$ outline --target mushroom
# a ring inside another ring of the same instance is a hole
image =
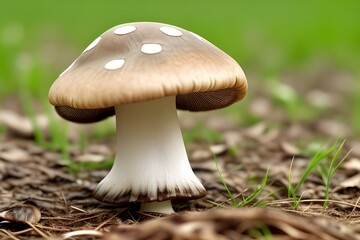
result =
[[[202,111],[222,108],[240,100],[245,96],[247,88],[246,78],[240,66],[232,58],[212,44],[196,34],[181,28],[161,23],[138,22],[119,25],[110,29],[94,40],[84,51],[58,78],[53,84],[49,92],[49,100],[59,115],[68,120],[80,123],[88,123],[102,120],[116,114],[116,157],[112,168],[107,176],[99,183],[94,192],[94,197],[102,202],[121,204],[140,202],[142,211],[172,213],[171,199],[180,199],[187,200],[205,197],[206,190],[192,171],[183,142],[176,109],[192,111]]]

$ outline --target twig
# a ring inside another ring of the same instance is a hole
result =
[[[95,230],[77,230],[79,231],[75,231],[67,233],[66,233],[62,235],[63,239],[66,239],[71,238],[75,236],[89,235],[94,236],[103,236],[103,233]]]
[[[117,212],[108,219],[102,223],[97,227],[93,230],[97,230],[96,231],[98,230],[113,219],[114,218],[121,212],[119,211]]]
[[[88,212],[80,208],[73,206],[71,206],[69,207],[83,213],[87,213]]]
[[[353,209],[350,214],[351,216],[355,211],[357,210],[355,209],[360,207],[359,203],[360,201],[360,197],[359,197],[356,202],[354,207],[353,208]]]
[[[39,225],[37,225],[38,228],[43,229],[49,230],[57,232],[60,232],[69,231],[69,229],[62,229],[54,227],[50,227]]]
[[[20,235],[21,235],[21,234],[29,232],[33,230],[32,228],[28,228],[20,231],[14,232],[11,233],[15,236]]]
[[[18,238],[9,232],[3,229],[0,229],[1,232],[3,232],[11,238],[11,239],[16,240],[22,240]]]
[[[350,202],[344,202],[336,200],[327,200],[331,203],[335,203],[342,204],[349,206],[350,206],[356,209],[356,208],[360,209],[360,206],[358,205],[357,204],[359,201],[359,199],[356,204],[348,203]],[[268,203],[268,205],[276,205],[281,204],[290,203],[293,201],[291,200],[279,200],[277,201],[276,201]],[[310,202],[323,202],[326,200],[324,199],[303,199],[305,200],[300,200],[301,203]]]
[[[64,202],[64,206],[68,214],[68,203],[66,198],[63,192],[61,190],[61,197],[62,197]]]
[[[39,229],[29,222],[26,223],[32,228],[42,237],[46,239],[50,239],[48,235],[47,235],[41,231]]]

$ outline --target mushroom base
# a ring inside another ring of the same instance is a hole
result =
[[[171,214],[176,212],[173,210],[171,200],[166,200],[168,201],[156,202],[152,202],[142,203],[140,208],[140,212],[152,212],[166,214]]]
[[[173,199],[194,199],[204,197],[206,193],[205,189],[192,171],[188,160],[179,125],[177,115],[175,104],[175,96],[171,96],[152,101],[116,106],[117,144],[116,159],[110,172],[99,184],[94,192],[95,198],[101,201],[110,203],[123,204],[134,202],[144,202],[163,201]]]

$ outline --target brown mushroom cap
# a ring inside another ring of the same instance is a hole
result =
[[[197,35],[184,29],[160,23],[140,22],[123,24],[112,28],[105,32],[92,43],[68,69],[63,72],[53,84],[49,93],[50,103],[54,105],[59,115],[71,121],[78,122],[93,122],[101,120],[114,114],[114,106],[118,105],[146,101],[176,95],[176,105],[179,110],[202,111],[222,108],[242,99],[246,95],[247,85],[245,76],[240,66],[231,57],[209,42]]]

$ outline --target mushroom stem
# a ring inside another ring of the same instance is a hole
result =
[[[182,137],[177,115],[175,103],[175,96],[172,96],[145,102],[116,106],[117,146],[115,162],[110,172],[99,184],[95,191],[95,198],[101,201],[119,204],[133,202],[146,202],[163,201],[177,198],[184,199],[191,199],[203,197],[206,193],[204,188],[193,172],[189,163]]]
[[[141,204],[140,211],[143,212],[153,212],[165,214],[171,214],[175,212],[172,207],[171,200],[165,200],[167,201],[157,202],[145,202]]]

